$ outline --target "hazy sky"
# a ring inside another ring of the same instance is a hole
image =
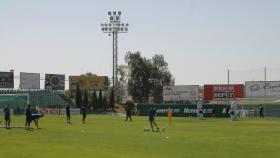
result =
[[[113,10],[122,11],[122,22],[129,23],[129,33],[119,35],[119,64],[124,63],[124,56],[127,51],[140,51],[145,57],[151,57],[156,53],[164,55],[171,71],[176,79],[176,84],[192,84],[227,83],[227,69],[231,69],[231,83],[241,82],[245,80],[263,80],[264,66],[275,69],[268,69],[268,80],[280,80],[280,0],[144,0],[138,1],[124,0],[21,0],[0,0],[0,71],[8,71],[14,68],[16,76],[21,72],[40,72],[42,77],[46,73],[60,73],[68,75],[77,75],[87,72],[91,72],[101,75],[112,75],[112,37],[102,33],[100,24],[109,21],[107,11]]]

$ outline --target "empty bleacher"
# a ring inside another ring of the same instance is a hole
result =
[[[29,103],[30,105],[39,106],[48,106],[46,107],[54,106],[58,107],[59,106],[63,106],[67,103],[66,102],[61,96],[56,93],[52,91],[42,90],[33,90],[35,91],[29,90],[0,90],[0,94],[29,94]]]

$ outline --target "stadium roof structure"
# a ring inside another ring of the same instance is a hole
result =
[[[235,100],[237,104],[244,105],[280,105],[280,98],[236,98],[236,100]]]

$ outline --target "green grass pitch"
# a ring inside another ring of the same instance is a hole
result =
[[[22,129],[14,129],[8,130],[0,128],[0,158],[56,158],[60,157],[67,158],[161,158],[241,158],[280,158],[280,119],[262,119],[254,118],[240,119],[236,122],[232,122],[228,119],[222,118],[199,120],[196,118],[173,118],[173,125],[169,126],[166,117],[158,117],[157,121],[160,126],[165,127],[166,132],[144,132],[144,127],[149,127],[147,117],[133,117],[133,122],[124,122],[124,117],[118,116],[93,115],[88,116],[86,125],[81,125],[81,116],[73,116],[72,119],[73,124],[66,124],[66,120],[65,116],[46,116],[40,120],[40,125],[42,129],[30,131]],[[25,120],[25,116],[14,116],[12,119],[12,125],[23,125]],[[2,123],[3,126],[3,117],[1,117]]]

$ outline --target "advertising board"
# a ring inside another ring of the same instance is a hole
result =
[[[244,96],[244,85],[242,84],[228,84],[230,85],[224,84],[220,84],[218,85],[204,85],[204,101],[208,102],[211,101],[226,101],[233,100],[237,98],[243,98]]]
[[[46,74],[45,77],[45,89],[50,90],[65,90],[65,75],[59,74]]]
[[[83,91],[84,89],[91,90],[108,90],[109,85],[109,81],[108,76],[69,76],[69,88],[71,91],[75,91],[78,83],[80,87]]]
[[[14,72],[12,71],[8,72],[0,72],[0,88],[14,88]]]
[[[20,88],[23,89],[40,89],[40,73],[30,73],[20,72]]]
[[[248,82],[245,82],[245,94],[246,98],[280,98],[280,81],[252,81]]]
[[[199,86],[197,85],[179,85],[175,86],[164,86],[163,89],[163,100],[166,102],[186,101],[197,101],[199,98]]]

